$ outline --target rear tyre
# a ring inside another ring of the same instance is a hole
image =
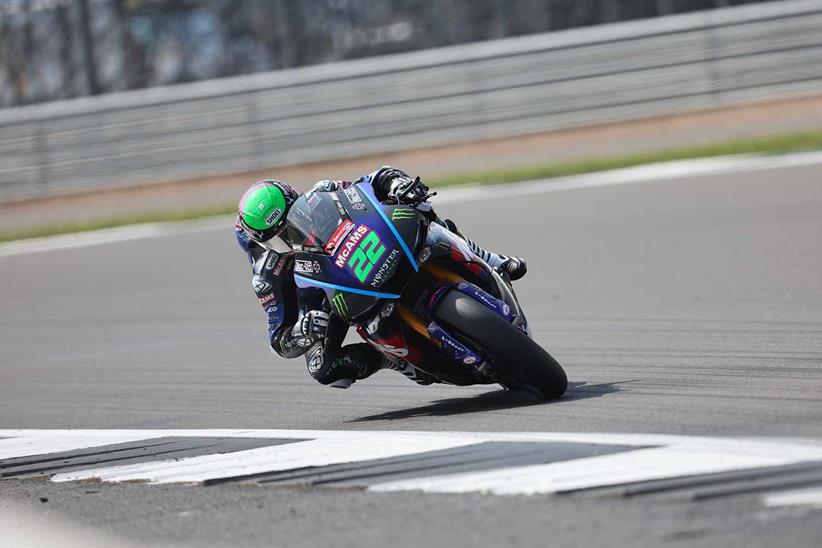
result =
[[[524,334],[518,329],[475,300],[456,290],[450,290],[441,300],[433,312],[434,319],[475,342],[501,362],[503,375],[510,374],[516,386],[518,378],[523,378],[539,390],[545,399],[559,398],[565,393],[567,386],[567,376],[558,362],[534,341]]]

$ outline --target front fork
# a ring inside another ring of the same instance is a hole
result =
[[[422,267],[431,275],[444,284],[434,292],[428,302],[428,314],[432,312],[441,297],[450,289],[455,289],[477,301],[510,323],[518,327],[530,336],[526,320],[517,300],[510,286],[494,271],[490,269],[490,274],[504,299],[496,298],[477,286],[470,283],[454,272],[435,264],[427,263]]]
[[[496,374],[486,358],[453,336],[433,319],[427,320],[398,302],[392,302],[385,305],[381,311],[366,325],[358,327],[361,336],[372,343],[379,342],[378,347],[382,353],[394,359],[410,359],[413,366],[413,351],[410,346],[402,355],[397,352],[404,343],[394,337],[381,341],[375,341],[374,336],[379,329],[381,319],[395,314],[407,326],[439,348],[456,361],[470,367],[484,378],[494,378]],[[497,273],[487,267],[492,278],[505,300],[497,298],[475,285],[468,282],[455,272],[435,263],[424,262],[422,268],[432,277],[441,283],[428,299],[425,316],[432,319],[432,313],[442,296],[450,290],[456,290],[475,300],[508,322],[516,326],[529,336],[527,323],[513,292]]]
[[[502,318],[507,322],[518,326],[528,335],[527,325],[513,294],[503,280],[492,271],[492,275],[496,277],[495,281],[506,289],[500,288],[502,293],[511,299],[512,305],[491,295],[482,289],[466,281],[454,272],[437,265],[428,263],[423,267],[434,277],[444,283],[434,292],[429,300],[427,309],[429,317],[433,316],[432,312],[444,294],[452,290],[458,291],[478,302]],[[429,339],[456,360],[466,365],[471,366],[484,376],[493,376],[493,370],[484,357],[469,348],[451,335],[432,319],[426,327]]]

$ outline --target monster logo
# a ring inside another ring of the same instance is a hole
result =
[[[408,220],[413,219],[417,216],[412,209],[404,208],[395,208],[392,213],[392,220]]]
[[[332,299],[332,303],[338,315],[343,318],[347,317],[348,309],[343,293],[337,293],[335,297]]]

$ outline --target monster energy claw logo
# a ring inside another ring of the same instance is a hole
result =
[[[398,208],[393,210],[392,215],[392,220],[404,220],[411,219],[415,218],[415,214],[413,210],[405,208]]]
[[[340,317],[346,317],[348,312],[348,308],[342,293],[338,293],[332,300],[332,304]]]

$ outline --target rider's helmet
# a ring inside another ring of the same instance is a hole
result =
[[[272,180],[264,180],[256,183],[247,190],[239,202],[238,212],[240,225],[250,238],[264,247],[280,252],[285,252],[291,249],[285,236],[284,231],[288,211],[299,195],[291,186],[280,181]]]

